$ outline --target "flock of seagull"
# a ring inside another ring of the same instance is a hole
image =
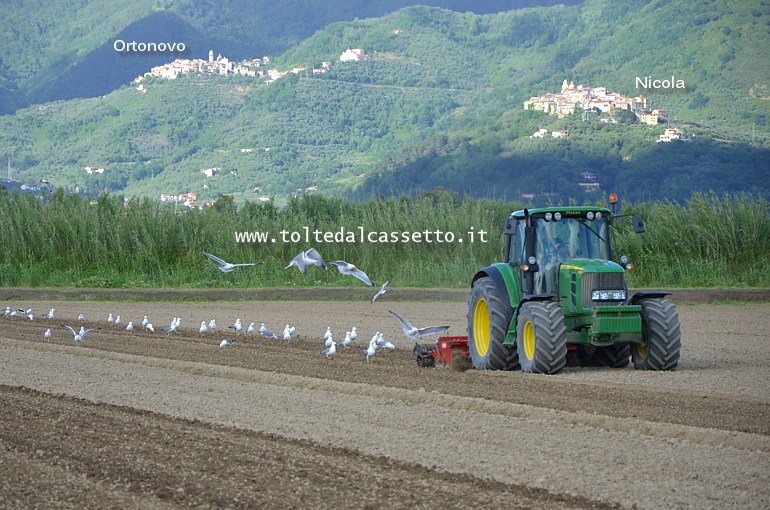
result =
[[[316,249],[311,248],[301,252],[291,260],[285,269],[296,267],[303,275],[309,266],[316,266],[326,271],[329,265],[335,266],[342,275],[354,277],[368,286],[376,286],[367,274],[353,264],[342,260],[325,260]],[[235,322],[227,327],[235,334],[245,333],[250,334],[257,333],[266,339],[275,340],[281,338],[286,341],[292,341],[297,328],[287,323],[280,336],[268,329],[263,322],[257,329],[253,321],[245,328],[239,317]],[[404,317],[392,311],[388,311],[402,326],[404,335],[416,342],[422,337],[445,332],[450,326],[432,326],[421,328],[415,327]],[[324,348],[320,353],[328,359],[336,354],[338,347],[347,348],[359,337],[355,326],[346,332],[344,338],[338,342],[334,340],[330,326],[323,335]],[[386,340],[381,332],[377,331],[371,338],[364,352],[364,356],[367,362],[375,355],[378,349],[393,350],[396,346],[391,342]],[[210,253],[202,252],[210,259],[218,264],[218,269],[224,273],[230,273],[236,268],[254,266],[262,262],[230,263]],[[0,315],[12,318],[22,316],[33,322],[37,315],[30,309],[12,309],[9,305]],[[76,343],[84,342],[86,335],[100,328],[85,329],[82,325],[77,331],[73,326],[62,324],[73,336]],[[149,332],[155,333],[155,327],[146,315],[137,327],[130,320],[123,329],[131,334],[138,326]],[[181,326],[181,318],[175,316],[161,331],[169,335],[179,330]],[[207,322],[202,321],[198,330],[201,337],[217,329],[216,319]],[[108,326],[112,328],[122,328],[123,322],[121,315],[114,316],[111,312],[107,318]],[[370,300],[371,305],[387,292],[387,280]],[[233,338],[225,338],[219,344],[220,348],[231,346],[237,341]],[[55,309],[51,308],[44,316],[48,321],[55,319]],[[43,334],[43,338],[47,341],[54,335],[50,327]],[[85,315],[80,313],[77,319],[80,323],[85,321]]]
[[[244,334],[248,335],[256,333],[266,339],[275,340],[281,338],[286,341],[295,339],[296,327],[287,323],[280,336],[268,328],[263,321],[257,328],[253,321],[246,328],[239,317],[227,327],[234,334]],[[334,338],[330,325],[323,335],[324,348],[320,353],[328,359],[336,354],[338,347],[346,348],[359,338],[356,326],[345,332],[344,338],[338,342]],[[404,335],[416,342],[422,337],[442,333],[448,330],[449,326],[432,326],[420,328],[415,327],[404,317],[390,310],[388,311],[402,327]],[[110,328],[123,329],[130,334],[136,329],[141,328],[147,332],[155,333],[155,328],[147,315],[136,327],[131,320],[124,327],[121,315],[114,316],[111,312],[106,321]],[[396,348],[393,343],[385,339],[382,332],[377,331],[371,338],[363,351],[364,357],[367,362],[381,349],[392,350]],[[13,309],[8,305],[4,311],[0,311],[0,315],[11,318],[22,317],[34,322],[37,316],[32,309]],[[61,324],[62,328],[67,329],[73,336],[75,343],[82,344],[89,333],[100,330],[96,327],[86,329],[83,325],[78,329],[70,325]],[[216,318],[209,321],[201,321],[198,331],[201,337],[217,330]],[[180,330],[182,319],[175,316],[161,331],[169,335]],[[223,338],[219,344],[220,348],[231,346],[236,342],[236,338]],[[50,321],[56,318],[55,309],[51,308],[42,316]],[[43,339],[49,341],[54,333],[49,326],[43,334]],[[84,314],[80,313],[77,320],[81,322],[86,320]]]
[[[324,270],[328,270],[327,264],[335,266],[342,275],[352,276],[369,286],[376,286],[367,274],[353,264],[342,260],[325,260],[315,248],[311,248],[305,251],[302,251],[291,260],[285,269],[293,267],[297,267],[300,272],[304,274],[309,266],[317,266]],[[203,252],[205,256],[218,264],[218,268],[221,272],[226,273],[232,272],[235,268],[253,266],[261,264],[263,262],[237,263],[230,263],[210,253]],[[388,281],[385,281],[371,299],[371,304],[388,291],[387,290]]]

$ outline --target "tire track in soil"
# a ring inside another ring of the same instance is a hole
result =
[[[411,464],[334,447],[324,447],[308,442],[177,418],[106,404],[98,404],[70,397],[55,396],[23,388],[0,386],[0,442],[6,462],[0,461],[0,486],[6,508],[54,507],[61,508],[169,508],[173,507],[294,508],[535,508],[618,508],[584,498],[549,493],[545,490],[431,470]]]

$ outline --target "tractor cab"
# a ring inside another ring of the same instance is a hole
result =
[[[527,294],[559,294],[559,271],[562,266],[576,267],[582,264],[581,260],[588,260],[609,262],[612,257],[610,234],[611,211],[603,208],[588,207],[546,208],[532,210],[516,211],[510,215],[506,222],[504,232],[506,236],[505,262],[516,268],[524,290]],[[624,268],[611,262],[607,267],[622,273]]]

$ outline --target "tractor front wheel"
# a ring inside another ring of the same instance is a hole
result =
[[[499,294],[491,278],[487,277],[482,277],[473,284],[469,301],[468,316],[468,343],[473,367],[478,370],[514,370],[519,368],[518,355],[515,346],[504,345],[512,313],[510,305]]]
[[[517,325],[517,337],[516,341],[519,359],[522,371],[532,373],[554,374],[560,372],[566,364],[567,350],[567,336],[561,309],[558,302],[551,301],[530,301],[521,305],[518,316]]]
[[[644,344],[634,344],[631,348],[631,355],[634,368],[642,370],[675,370],[679,364],[681,344],[681,336],[679,315],[675,305],[669,298],[650,298],[641,301]]]

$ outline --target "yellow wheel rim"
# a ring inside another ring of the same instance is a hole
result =
[[[647,349],[646,345],[636,344],[635,347],[636,353],[638,357],[639,358],[643,359],[646,357],[647,353]]]
[[[484,299],[479,299],[474,307],[473,324],[474,343],[478,354],[482,357],[486,356],[490,343],[491,330],[488,306]]]
[[[534,328],[532,322],[528,320],[525,324],[524,328],[523,341],[524,353],[528,361],[529,360],[533,360],[535,352],[535,339]]]

